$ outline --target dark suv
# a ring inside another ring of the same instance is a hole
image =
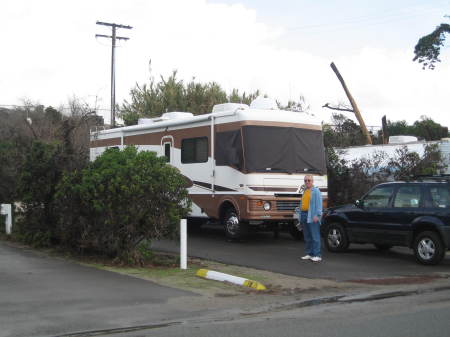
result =
[[[327,209],[324,215],[321,227],[325,245],[328,250],[334,252],[340,252],[346,250],[350,243],[370,243],[380,250],[386,250],[394,246],[404,246],[412,248],[419,263],[430,265],[437,264],[444,258],[446,251],[450,249],[450,176],[434,176],[426,177],[410,182],[393,182],[380,184],[371,189],[362,199],[356,201],[354,205],[348,205]]]

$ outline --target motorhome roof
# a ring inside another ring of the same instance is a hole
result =
[[[255,121],[280,122],[302,124],[321,126],[321,122],[311,115],[306,113],[282,110],[268,110],[245,108],[241,103],[239,108],[232,110],[225,110],[218,112],[208,113],[210,114],[194,115],[188,113],[176,112],[169,118],[164,118],[164,115],[153,119],[148,119],[146,123],[101,131],[98,133],[105,135],[120,132],[140,131],[148,129],[164,128],[169,127],[187,124],[193,124],[204,121],[209,120],[213,117],[217,119],[217,123],[223,123],[235,121]]]

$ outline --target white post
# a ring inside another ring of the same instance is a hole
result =
[[[186,219],[181,219],[180,222],[180,269],[187,269],[187,223]]]
[[[0,211],[1,214],[5,214],[6,215],[5,226],[5,230],[6,234],[10,235],[11,234],[12,222],[12,209],[11,204],[1,204]]]

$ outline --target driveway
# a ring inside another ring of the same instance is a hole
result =
[[[63,259],[51,257],[25,248],[18,248],[10,244],[0,241],[0,337],[21,336],[50,336],[94,329],[104,329],[159,322],[169,319],[181,318],[192,313],[179,307],[175,307],[166,304],[173,299],[196,296],[192,293],[158,285],[154,283],[69,262]],[[168,311],[173,316],[168,316]]]
[[[319,278],[343,281],[379,278],[388,278],[406,276],[427,276],[434,274],[450,272],[450,258],[449,254],[439,266],[425,266],[416,264],[412,250],[405,248],[394,248],[386,252],[380,252],[371,245],[351,245],[347,253],[329,253],[322,247],[323,261],[317,265],[309,261],[301,261],[304,246],[303,241],[296,241],[287,233],[280,233],[279,239],[274,239],[272,233],[253,233],[243,242],[228,242],[221,227],[212,225],[203,227],[201,233],[188,234],[188,255],[226,263],[267,270],[284,274],[312,278]],[[162,241],[153,243],[154,248],[162,251],[179,252],[178,242]]]

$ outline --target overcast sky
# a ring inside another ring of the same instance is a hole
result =
[[[418,63],[412,62],[414,46],[420,37],[431,32],[438,24],[450,21],[443,16],[450,13],[450,0],[381,0],[373,1],[351,0],[276,0],[122,0],[3,0],[0,11],[1,47],[0,60],[0,105],[20,105],[23,99],[57,107],[75,96],[94,106],[95,100],[109,122],[111,48],[109,39],[95,38],[95,33],[110,35],[110,29],[95,24],[97,20],[133,26],[133,30],[119,29],[117,35],[130,37],[128,42],[119,42],[116,51],[116,95],[118,104],[129,97],[129,91],[137,83],[146,84],[150,76],[167,76],[176,68],[181,79],[206,82],[215,81],[229,92],[233,87],[246,92],[258,89],[283,103],[304,96],[313,113],[328,122],[331,111],[321,107],[326,103],[347,102],[345,94],[329,65],[332,60],[339,69],[361,110],[367,125],[380,125],[382,116],[386,114],[389,120],[406,120],[410,123],[425,115],[446,126],[450,126],[449,100],[450,96],[450,54],[448,46],[443,49],[442,61],[434,71],[423,70]],[[151,59],[151,74],[148,66]]]

